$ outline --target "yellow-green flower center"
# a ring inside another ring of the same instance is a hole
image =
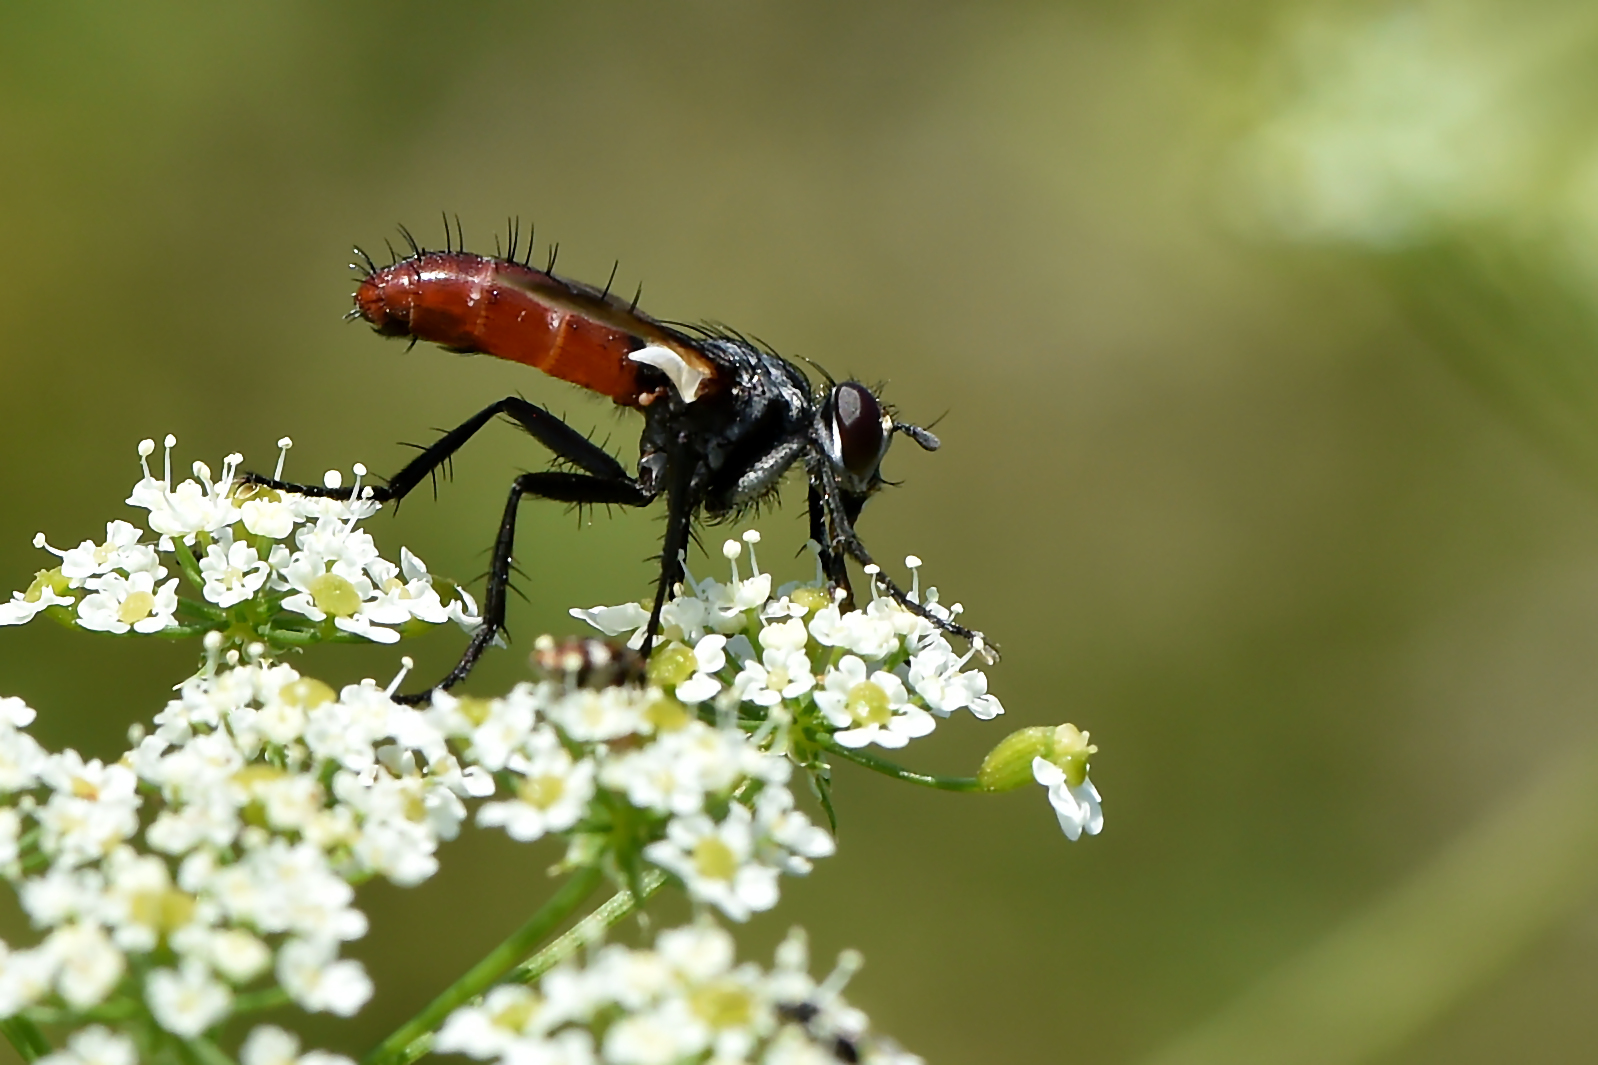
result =
[[[691,649],[680,643],[671,643],[653,652],[646,671],[650,682],[662,688],[673,688],[685,681],[695,672],[697,663]]]
[[[730,881],[737,870],[737,860],[731,849],[721,840],[713,836],[707,836],[699,841],[694,847],[693,856],[694,865],[699,874],[708,879]]]
[[[59,596],[63,594],[70,588],[70,583],[58,567],[53,569],[37,571],[34,579],[24,596],[25,600],[29,602],[38,602],[47,588]]]
[[[138,591],[129,594],[123,601],[118,610],[117,616],[120,621],[130,625],[141,621],[150,616],[155,606],[155,598],[152,593],[145,591]]]
[[[823,589],[817,588],[802,587],[792,592],[789,597],[790,601],[805,608],[808,615],[813,615],[831,603],[831,599]]]
[[[323,611],[336,617],[351,617],[358,611],[361,599],[353,584],[342,576],[329,572],[317,576],[309,582],[308,589],[316,606]]]
[[[302,677],[283,686],[280,690],[279,697],[283,703],[301,709],[310,710],[320,705],[334,701],[337,697],[335,691],[326,683],[311,677]]]
[[[744,988],[730,981],[720,981],[697,988],[690,997],[690,1006],[694,1014],[711,1027],[717,1029],[728,1029],[741,1027],[748,1024],[753,1016],[753,1005],[749,992]]]
[[[565,780],[559,776],[550,774],[524,778],[518,788],[518,795],[525,803],[541,810],[546,810],[560,800],[565,790]]]
[[[868,680],[856,684],[849,689],[846,697],[845,710],[850,716],[856,727],[885,726],[891,721],[890,699],[887,693],[880,685]]]
[[[690,720],[690,716],[683,704],[669,696],[661,696],[650,703],[643,712],[644,719],[655,728],[656,732],[671,732],[685,727]]]
[[[186,926],[194,914],[196,901],[193,895],[171,888],[135,893],[130,902],[131,916],[136,923],[155,928],[162,932],[168,932]]]

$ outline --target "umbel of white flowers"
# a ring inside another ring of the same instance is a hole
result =
[[[666,606],[662,638],[640,683],[591,689],[560,673],[489,699],[438,694],[422,709],[392,699],[402,677],[334,688],[278,660],[281,652],[329,640],[393,640],[444,622],[479,625],[472,598],[403,549],[395,566],[357,526],[376,506],[265,492],[237,483],[238,456],[174,486],[169,437],[163,478],[149,473],[150,441],[139,447],[143,475],[127,502],[147,512],[145,526],[109,521],[104,542],[51,551],[60,560],[0,608],[0,624],[22,624],[43,613],[74,628],[129,637],[201,636],[203,665],[150,722],[130,728],[130,749],[113,763],[47,751],[27,733],[36,713],[19,699],[0,699],[0,870],[40,937],[29,947],[0,947],[0,1029],[15,1040],[47,1026],[71,1034],[50,1064],[133,1062],[176,1042],[209,1061],[225,1022],[283,1002],[348,1017],[372,995],[369,975],[341,950],[368,929],[351,886],[375,875],[410,886],[438,871],[438,849],[470,820],[527,842],[554,835],[566,843],[560,872],[610,879],[636,899],[668,877],[694,900],[701,922],[660,937],[653,952],[601,951],[584,970],[558,968],[545,975],[538,994],[506,987],[450,1016],[439,1045],[485,1059],[626,1063],[698,1061],[734,1054],[769,1063],[833,1060],[912,1062],[837,998],[845,975],[817,984],[803,974],[802,948],[788,947],[771,973],[733,964],[730,940],[709,915],[740,921],[779,902],[782,877],[802,875],[835,850],[832,834],[799,809],[792,783],[799,774],[831,818],[828,757],[845,757],[908,780],[970,791],[1005,791],[1036,779],[1071,839],[1103,827],[1098,795],[1086,773],[1094,747],[1072,726],[1022,729],[997,745],[976,778],[945,780],[904,771],[867,750],[902,748],[960,710],[986,721],[1004,712],[986,681],[930,622],[884,597],[846,613],[820,579],[774,587],[755,559],[756,532],[726,544],[730,580],[688,579]],[[336,1061],[273,1027],[256,1027],[238,1048],[242,1065]],[[630,604],[572,611],[609,635],[640,637],[644,609]],[[933,614],[952,616],[931,590],[916,581],[914,595]]]

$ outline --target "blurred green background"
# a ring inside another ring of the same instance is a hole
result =
[[[42,528],[58,546],[101,535],[137,475],[135,442],[175,432],[181,466],[237,449],[265,469],[287,433],[296,477],[356,462],[391,473],[413,442],[514,391],[597,429],[630,462],[636,422],[525,368],[384,341],[346,322],[349,244],[378,249],[398,221],[440,244],[439,210],[457,213],[480,251],[513,213],[560,243],[563,273],[644,290],[643,307],[666,318],[722,320],[839,373],[883,381],[906,417],[939,422],[942,452],[897,448],[862,530],[879,559],[921,554],[928,575],[1006,650],[990,681],[1010,715],[988,726],[954,719],[908,758],[925,769],[967,773],[1009,728],[1069,720],[1093,731],[1108,822],[1103,837],[1068,846],[1032,789],[994,800],[919,791],[840,769],[841,851],[744,932],[762,954],[795,921],[811,928],[820,966],[847,945],[869,959],[850,995],[929,1062],[1590,1061],[1598,1054],[1598,730],[1598,18],[1582,3],[739,4],[9,5],[0,16],[0,322],[0,587],[25,587],[43,558],[28,542]],[[422,889],[366,888],[375,930],[359,945],[380,993],[356,1021],[310,1027],[323,1046],[359,1053],[518,922],[543,892],[553,852],[469,832]],[[0,632],[0,689],[38,707],[40,739],[110,757],[192,666],[194,647],[73,636],[45,624]],[[480,693],[515,682],[533,633],[574,630],[565,608],[633,599],[648,589],[659,516],[621,513],[583,527],[557,508],[526,508],[519,541],[530,602],[512,604],[515,645],[473,674]],[[455,482],[368,525],[391,552],[404,542],[445,575],[479,574],[508,478],[545,460],[526,438],[501,427],[463,453]],[[317,649],[301,665],[332,681],[393,674],[398,653],[381,647]],[[762,518],[762,559],[776,564],[803,539],[802,490],[791,484],[785,508]],[[409,647],[426,677],[453,660],[460,636],[438,633]],[[7,900],[0,935],[26,938]]]

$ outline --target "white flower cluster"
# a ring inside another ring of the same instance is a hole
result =
[[[815,583],[789,583],[773,591],[771,575],[760,572],[755,554],[759,533],[745,532],[751,576],[742,580],[737,561],[744,551],[737,541],[727,540],[722,553],[731,563],[731,581],[685,579],[683,593],[666,604],[661,617],[665,649],[656,652],[651,675],[680,701],[768,721],[785,733],[792,725],[825,733],[840,746],[898,748],[934,730],[936,719],[964,709],[983,721],[1004,713],[981,670],[964,668],[982,646],[958,655],[934,623],[876,592],[865,609],[843,612],[818,573]],[[638,603],[571,611],[609,636],[630,632],[633,646],[641,643],[649,612]],[[936,589],[919,592],[919,558],[905,559],[917,578],[910,596],[936,617],[949,618],[957,611],[939,605]]]
[[[614,847],[619,820],[631,825],[642,858],[678,876],[694,899],[714,905],[736,921],[773,907],[778,900],[778,876],[808,874],[812,860],[834,853],[833,838],[798,811],[788,784],[793,765],[783,754],[761,749],[762,738],[735,727],[716,727],[696,717],[682,703],[655,687],[574,688],[548,682],[520,685],[504,698],[477,700],[436,693],[426,719],[461,744],[464,760],[502,780],[504,797],[485,803],[476,814],[479,825],[502,827],[513,838],[529,842],[555,832],[571,834],[571,864],[589,864]]]
[[[919,1065],[921,1059],[870,1033],[864,1014],[844,1002],[839,992],[859,965],[858,955],[845,953],[833,975],[818,984],[808,973],[808,947],[797,929],[779,946],[772,969],[736,961],[732,937],[719,927],[702,923],[661,932],[652,950],[635,950],[613,945],[599,950],[584,967],[570,963],[546,973],[536,989],[508,984],[490,991],[479,1004],[454,1011],[438,1034],[434,1049],[497,1062],[560,1065],[671,1065],[705,1062],[744,1062],[762,1065],[834,1065],[841,1060],[882,1065]]]
[[[354,499],[343,501],[284,493],[239,481],[240,454],[228,455],[216,480],[203,462],[193,464],[194,479],[172,484],[171,450],[176,440],[167,436],[163,477],[153,477],[147,464],[155,443],[147,439],[138,446],[143,474],[126,503],[149,512],[146,523],[156,542],[143,544],[144,530],[123,520],[108,522],[104,543],[86,540],[70,550],[51,548],[40,533],[34,544],[59,556],[59,566],[38,573],[31,586],[0,605],[0,625],[22,624],[49,607],[60,607],[78,627],[110,633],[184,631],[178,615],[201,629],[249,629],[267,643],[302,642],[319,634],[345,633],[386,644],[396,642],[405,628],[453,621],[470,630],[480,623],[473,600],[461,589],[450,587],[447,603],[421,561],[402,548],[399,565],[381,557],[370,535],[355,525],[378,510],[378,503],[361,496],[359,479],[366,471],[357,464]],[[186,577],[203,601],[180,601],[174,568]],[[279,477],[290,440],[280,440]],[[342,477],[331,470],[324,483],[337,488]]]
[[[351,1015],[371,996],[372,984],[358,962],[340,958],[341,945],[366,933],[366,918],[354,905],[352,884],[377,874],[404,886],[436,872],[438,845],[458,834],[470,799],[484,799],[476,819],[524,841],[559,832],[571,836],[570,862],[628,868],[640,857],[678,874],[691,894],[739,920],[776,904],[778,874],[802,874],[834,849],[832,838],[794,808],[788,759],[760,749],[747,731],[712,727],[655,687],[584,689],[552,681],[520,685],[504,698],[474,701],[440,694],[426,710],[403,706],[369,680],[337,692],[285,665],[220,656],[221,635],[207,636],[212,665],[187,682],[125,756],[109,766],[71,751],[49,754],[23,730],[35,713],[18,699],[0,700],[0,875],[11,881],[43,942],[0,955],[0,1018],[39,1005],[82,1013],[121,993],[139,994],[162,1029],[187,1039],[227,1018],[238,994],[274,985],[304,1009]]]

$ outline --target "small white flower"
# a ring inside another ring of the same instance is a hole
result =
[[[617,1065],[672,1065],[704,1049],[706,1041],[702,1026],[691,1023],[685,1012],[680,1010],[657,1010],[624,1016],[606,1032],[602,1048],[604,1059]]]
[[[929,734],[935,728],[935,719],[925,710],[910,703],[903,683],[893,674],[879,670],[867,676],[866,665],[854,655],[847,655],[825,676],[824,687],[814,693],[815,702],[829,723],[839,730],[832,737],[842,746],[856,748],[874,743],[885,748],[902,748],[912,739]]]
[[[777,870],[754,862],[753,814],[745,807],[734,803],[724,821],[718,824],[702,813],[674,819],[668,824],[666,838],[645,846],[645,858],[680,877],[692,897],[717,905],[732,920],[746,921],[752,912],[768,910],[778,902]]]
[[[59,928],[46,939],[43,948],[53,957],[56,990],[69,1005],[78,1010],[87,1009],[102,1002],[119,981],[125,969],[125,957],[98,925],[77,923]]]
[[[138,830],[137,811],[141,804],[135,773],[120,764],[107,766],[96,759],[85,763],[76,751],[66,750],[41,767],[41,777],[55,792],[37,814],[41,832],[41,845],[63,865],[71,866],[103,857]]]
[[[300,1045],[298,1037],[281,1028],[270,1025],[261,1025],[254,1028],[246,1038],[239,1051],[240,1065],[295,1065]]]
[[[809,623],[809,633],[822,645],[842,648],[864,658],[881,659],[899,648],[900,638],[892,623],[883,617],[857,610],[842,614],[836,604],[830,604],[816,612]]]
[[[49,762],[50,756],[30,735],[0,726],[0,793],[11,793],[24,791],[32,788]],[[21,700],[0,700],[0,707],[9,701],[21,704]]]
[[[76,603],[73,597],[59,594],[45,578],[47,574],[41,573],[27,592],[13,592],[11,600],[0,605],[0,626],[26,624],[42,611],[53,605],[72,606]]]
[[[137,1050],[131,1038],[114,1032],[100,1025],[92,1025],[74,1033],[69,1037],[66,1049],[37,1059],[37,1065],[137,1065],[138,1059]]]
[[[540,998],[531,988],[515,985],[500,985],[488,991],[479,1005],[460,1008],[451,1013],[437,1035],[434,1048],[439,1053],[457,1053],[479,1059],[485,1059],[505,1056],[527,1030],[539,1010]],[[247,1061],[240,1065],[253,1065]]]
[[[175,538],[192,544],[198,533],[213,533],[239,520],[239,510],[231,496],[233,480],[242,456],[230,455],[224,460],[221,479],[213,483],[209,467],[201,462],[193,463],[192,471],[199,482],[187,479],[175,487],[170,487],[170,471],[164,480],[156,481],[148,475],[134,489],[127,502],[149,510],[149,528],[162,536],[163,546]],[[167,461],[170,466],[170,448],[176,439],[168,435]]]
[[[738,699],[771,708],[784,700],[797,699],[815,686],[815,680],[808,657],[803,650],[789,650],[768,647],[760,662],[747,661],[731,686]],[[770,626],[767,631],[782,626]]]
[[[373,988],[370,979],[359,962],[348,959],[335,960],[336,948],[332,943],[290,939],[279,951],[276,972],[280,985],[304,1009],[314,1012],[329,1012],[339,1016],[352,1016],[370,999]]]
[[[227,987],[214,979],[203,965],[190,962],[184,964],[179,970],[155,969],[145,979],[145,999],[157,1022],[166,1030],[183,1038],[194,1038],[223,1019],[232,1007],[232,995]]]
[[[549,833],[562,831],[574,825],[582,815],[594,793],[594,763],[586,759],[576,763],[551,732],[543,728],[529,743],[529,755],[514,754],[506,767],[519,777],[514,800],[485,803],[478,811],[477,824],[489,827],[503,826],[510,837],[520,841],[536,840]]]
[[[0,1016],[9,1017],[49,995],[56,977],[57,963],[56,953],[46,945],[30,950],[11,951],[0,942]]]
[[[209,547],[199,566],[204,582],[202,593],[207,600],[223,608],[228,608],[253,597],[264,585],[271,571],[269,564],[261,560],[253,547],[245,541],[225,542],[225,536]]]
[[[762,860],[791,875],[804,875],[810,872],[812,859],[831,856],[836,850],[835,840],[827,831],[812,823],[807,816],[795,809],[793,794],[785,787],[769,785],[760,792],[755,804],[757,851]]]
[[[90,578],[84,583],[92,592],[78,604],[79,623],[83,628],[121,634],[131,630],[141,633],[150,633],[177,625],[174,615],[177,605],[176,587],[179,579],[173,578],[157,589],[155,585],[156,575],[149,571],[138,571],[126,577],[114,572]]]
[[[569,610],[570,616],[585,622],[608,636],[617,636],[624,632],[630,633],[645,627],[649,619],[649,611],[637,603],[627,603],[616,606],[598,606],[587,609],[573,608]]]
[[[262,1025],[253,1029],[240,1048],[240,1065],[354,1065],[349,1058],[343,1056],[315,1050],[300,1055],[298,1037],[276,1026]]]
[[[1082,834],[1097,835],[1103,828],[1103,818],[1100,795],[1090,780],[1085,778],[1080,785],[1070,785],[1062,768],[1040,756],[1034,758],[1032,763],[1034,779],[1048,789],[1049,800],[1055,811],[1061,828],[1069,840],[1076,841]]]
[[[706,635],[696,643],[693,650],[696,672],[675,688],[675,697],[681,702],[691,705],[699,703],[714,696],[721,690],[722,682],[713,675],[726,665],[725,647],[728,640],[724,635]]]
[[[98,544],[85,540],[77,547],[60,553],[62,574],[74,583],[74,587],[80,586],[85,579],[119,569],[129,573],[143,571],[154,572],[158,580],[166,571],[158,565],[158,554],[152,546],[138,544],[142,531],[125,521],[114,521],[107,524],[105,543]]]
[[[581,743],[606,742],[637,734],[647,730],[643,712],[646,705],[644,692],[624,687],[610,687],[599,690],[578,689],[564,695],[546,709],[545,714],[569,739]]]

